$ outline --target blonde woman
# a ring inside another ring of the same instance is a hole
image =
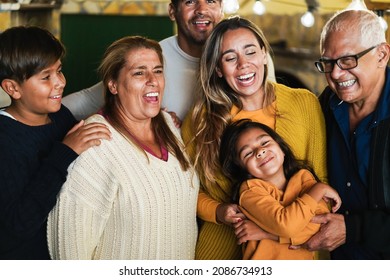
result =
[[[312,165],[320,180],[326,182],[326,146],[324,121],[319,103],[315,95],[304,89],[295,89],[267,81],[267,54],[270,48],[261,30],[251,22],[243,18],[233,17],[221,21],[214,29],[206,43],[200,63],[200,88],[193,110],[187,115],[182,127],[182,135],[201,181],[201,191],[199,195],[197,210],[198,217],[202,220],[196,251],[196,259],[241,259],[240,244],[256,237],[255,228],[230,200],[232,190],[230,181],[224,176],[218,163],[220,139],[224,129],[230,121],[246,118],[266,124],[280,134],[292,148],[298,159],[305,160]],[[251,229],[236,238],[235,231],[243,233],[242,228]]]

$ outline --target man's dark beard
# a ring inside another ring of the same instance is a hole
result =
[[[207,38],[203,38],[199,40],[193,37],[190,33],[183,29],[180,30],[181,32],[186,38],[189,43],[202,47],[205,43]]]

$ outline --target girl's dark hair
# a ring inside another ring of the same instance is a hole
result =
[[[36,26],[19,26],[10,28],[1,33],[0,34],[0,83],[5,79],[12,79],[19,83],[23,82],[44,69],[54,64],[57,60],[61,60],[65,54],[65,49],[61,42],[57,39],[47,30]]]
[[[244,181],[253,178],[253,177],[240,163],[236,146],[237,140],[243,132],[253,128],[261,129],[269,135],[280,147],[285,156],[283,166],[284,173],[287,181],[297,172],[301,169],[307,169],[311,171],[317,180],[318,179],[310,165],[305,161],[299,160],[296,158],[288,144],[283,140],[281,136],[268,126],[261,123],[254,122],[249,119],[244,119],[230,123],[226,128],[222,136],[221,141],[219,157],[219,161],[223,172],[233,183],[233,201],[237,202],[240,185]]]

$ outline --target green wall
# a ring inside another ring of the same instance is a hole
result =
[[[67,84],[65,90],[65,95],[88,87],[99,81],[96,70],[100,62],[102,56],[106,48],[114,41],[124,36],[133,35],[141,35],[158,41],[172,35],[174,31],[173,25],[168,16],[125,16],[107,15],[63,14],[61,17],[61,40],[65,46],[67,51],[66,57],[63,61],[63,71],[67,80]]]

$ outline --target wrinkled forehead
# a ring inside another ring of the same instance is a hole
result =
[[[339,53],[343,53],[343,52],[347,53],[352,49],[359,48],[366,45],[362,39],[361,33],[359,28],[355,26],[349,26],[349,29],[347,26],[343,26],[339,28],[329,29],[328,31],[324,36],[321,41],[320,48],[320,52],[322,56],[325,53],[330,49],[338,49]]]

